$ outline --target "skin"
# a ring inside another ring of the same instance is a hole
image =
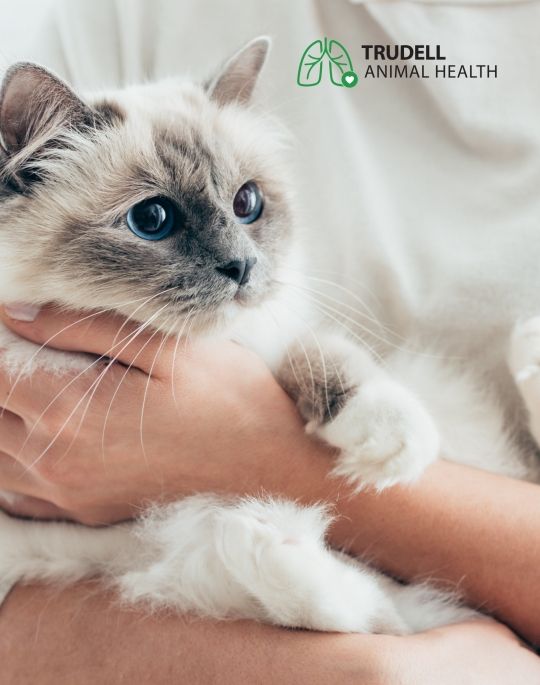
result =
[[[288,631],[271,626],[242,621],[224,623],[163,615],[147,617],[116,606],[112,597],[91,582],[67,588],[62,593],[39,587],[19,587],[11,595],[2,611],[0,647],[3,679],[13,685],[38,682],[42,685],[92,685],[97,682],[164,685],[172,682],[200,684],[241,685],[282,683],[320,685],[433,685],[435,673],[437,685],[491,685],[540,682],[538,659],[505,628],[493,623],[470,623],[405,638],[367,635],[344,635]],[[57,645],[63,645],[60,655]]]
[[[457,584],[472,603],[486,605],[531,642],[540,642],[538,569],[540,551],[527,543],[539,535],[540,507],[537,487],[443,462],[434,465],[414,488],[393,488],[380,495],[370,493],[354,496],[343,483],[328,477],[333,454],[307,437],[293,405],[258,359],[235,344],[199,344],[180,348],[175,358],[173,342],[149,341],[142,336],[108,368],[91,401],[90,412],[69,417],[76,403],[104,368],[91,370],[79,378],[51,377],[41,370],[17,383],[0,373],[0,397],[6,411],[0,421],[0,487],[26,495],[12,513],[70,518],[95,525],[130,517],[150,498],[171,499],[194,491],[209,490],[239,494],[265,491],[310,502],[324,500],[333,504],[338,517],[330,533],[330,543],[357,553],[365,552],[383,568],[405,578],[429,575]],[[176,656],[179,630],[194,668],[202,669],[198,682],[213,682],[202,671],[218,667],[220,651],[246,654],[245,639],[252,639],[249,663],[256,673],[268,672],[268,649],[274,638],[291,657],[282,659],[292,671],[276,672],[276,677],[293,678],[295,665],[320,664],[309,657],[314,644],[335,665],[335,654],[362,655],[357,667],[372,663],[372,674],[390,673],[384,682],[421,682],[447,664],[456,683],[456,668],[468,665],[468,648],[477,668],[476,683],[516,682],[516,668],[524,668],[521,682],[540,682],[539,661],[496,624],[458,626],[407,638],[372,636],[322,636],[238,623],[219,626],[207,621],[187,622],[177,617],[152,617],[138,640],[159,639],[166,657],[172,637]],[[52,595],[40,587],[17,587],[0,614],[19,644],[28,644],[40,605],[49,623],[39,655],[71,640],[71,627],[79,621],[92,628],[88,647],[74,647],[72,669],[81,668],[107,634],[107,644],[129,668],[156,669],[152,649],[141,653],[136,632],[111,643],[112,627],[138,623],[113,603],[105,591],[92,592],[91,610],[81,619],[80,604],[88,595],[88,587],[82,584]],[[4,322],[23,337],[62,349],[81,350],[114,356],[113,343],[121,323],[113,317],[96,317],[77,324],[75,316],[44,310],[34,322],[15,321],[3,314]],[[5,638],[0,645],[4,662],[32,669],[28,659]],[[354,667],[350,682],[379,682]],[[146,398],[141,445],[141,401],[147,387]],[[512,681],[502,666],[512,662]],[[148,672],[155,683],[165,676]],[[102,454],[96,459],[96,445],[103,444]],[[238,672],[237,683],[249,676]],[[179,390],[173,398],[172,381]],[[199,432],[203,418],[207,431]],[[103,442],[105,415],[109,414]],[[56,395],[72,380],[57,400]]]

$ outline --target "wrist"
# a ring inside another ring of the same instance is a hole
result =
[[[332,507],[337,507],[341,498],[351,494],[350,488],[339,478],[333,477],[331,472],[336,458],[336,450],[307,435],[302,424],[297,431],[283,438],[280,445],[274,442],[269,460],[268,477],[262,483],[264,487],[268,483],[270,492],[307,505],[322,502],[328,503]]]

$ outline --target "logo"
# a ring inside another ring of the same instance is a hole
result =
[[[352,88],[358,84],[359,78],[363,79],[363,85],[375,79],[498,79],[498,64],[449,63],[441,45],[417,44],[393,44],[387,45],[371,44],[359,45],[363,59],[357,63],[360,75],[355,71],[348,51],[338,40],[325,38],[312,41],[304,51],[297,70],[297,85],[303,87],[310,87],[318,85],[326,74],[334,86]]]
[[[323,74],[326,70],[331,82],[335,86],[351,88],[358,84],[358,76],[353,67],[348,51],[339,41],[326,38],[311,42],[304,51],[298,67],[297,78],[297,84],[302,87],[312,87],[318,85],[323,78]],[[327,64],[327,70],[324,69]]]

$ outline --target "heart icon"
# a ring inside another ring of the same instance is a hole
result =
[[[348,71],[343,74],[341,80],[342,85],[348,88],[354,87],[358,82],[358,75],[353,71]]]

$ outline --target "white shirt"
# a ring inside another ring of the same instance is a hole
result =
[[[198,0],[60,0],[50,24],[27,54],[58,71],[78,88],[94,89],[168,75],[190,73],[202,78],[245,41],[261,33],[274,36],[273,52],[259,91],[268,108],[283,119],[296,138],[292,151],[301,213],[316,258],[313,274],[344,283],[368,300],[378,316],[403,335],[413,327],[444,329],[445,322],[474,328],[480,313],[495,326],[504,325],[516,312],[516,300],[530,299],[531,311],[540,310],[540,220],[540,81],[539,2],[358,2],[319,0],[228,0],[211,2]],[[497,79],[363,79],[362,44],[439,44],[448,64],[498,64]],[[330,36],[346,45],[361,81],[354,89],[338,88],[326,82],[309,89],[296,85],[297,64],[304,49],[313,39]]]

